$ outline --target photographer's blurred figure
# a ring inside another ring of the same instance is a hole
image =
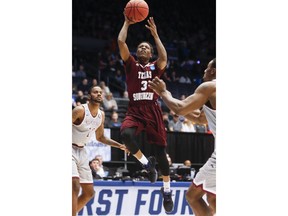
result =
[[[175,113],[172,114],[173,118],[173,119],[169,121],[168,128],[169,126],[169,131],[181,131],[182,129],[182,127],[183,121],[181,121],[183,117],[179,118],[181,117]]]
[[[183,164],[184,164],[184,166],[191,168],[192,164],[190,160],[185,160]]]
[[[103,165],[103,159],[102,155],[96,155],[94,159],[98,159],[99,161],[99,165],[102,169],[103,168],[105,175],[105,177],[107,177],[109,173],[109,168]]]
[[[104,169],[100,166],[100,161],[97,159],[93,159],[93,160],[89,162],[89,166],[90,166],[93,178],[94,179],[102,179],[105,175]]]

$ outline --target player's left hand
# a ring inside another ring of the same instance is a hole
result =
[[[121,145],[119,148],[124,151],[128,154],[129,157],[130,153],[130,152],[125,145]]]
[[[156,76],[152,81],[148,81],[148,87],[150,88],[159,95],[163,92],[167,91],[166,90],[166,86],[165,82],[161,79],[160,79]]]
[[[155,23],[153,17],[149,17],[149,19],[147,21],[149,25],[145,25],[146,28],[150,30],[152,35],[154,38],[157,37],[158,37],[157,28]]]

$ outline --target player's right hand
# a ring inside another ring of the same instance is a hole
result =
[[[130,25],[133,24],[137,23],[136,22],[131,20],[125,15],[125,11],[124,10],[123,14],[125,18],[125,22]]]
[[[161,93],[166,91],[166,86],[165,82],[161,79],[160,79],[156,76],[152,81],[148,81],[148,87],[150,88],[159,95],[161,95]]]

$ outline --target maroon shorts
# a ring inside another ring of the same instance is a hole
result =
[[[126,116],[122,123],[121,127],[121,131],[126,128],[137,127],[136,134],[137,136],[141,131],[145,131],[147,136],[147,141],[152,144],[156,144],[162,146],[167,146],[166,139],[166,132],[163,120],[162,113],[161,109],[157,102],[150,103],[136,104],[129,104]]]

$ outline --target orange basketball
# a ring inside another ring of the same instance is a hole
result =
[[[149,12],[149,7],[147,3],[143,0],[130,0],[126,5],[124,10],[125,12],[126,17],[130,20],[136,22],[140,22],[142,21],[148,16]]]

